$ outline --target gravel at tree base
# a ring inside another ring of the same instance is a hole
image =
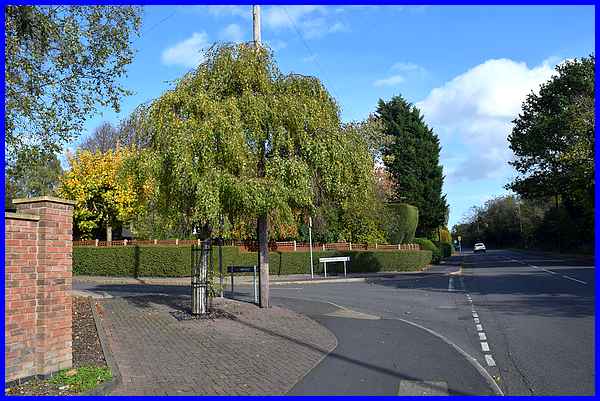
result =
[[[72,324],[73,369],[85,366],[90,367],[107,367],[97,332],[92,310],[92,299],[85,297],[72,297],[73,306],[72,311],[73,326]],[[5,389],[5,394],[10,395],[74,395],[78,392],[68,389],[59,389],[60,386],[52,383],[48,380],[42,380],[32,379],[24,383],[10,387]]]

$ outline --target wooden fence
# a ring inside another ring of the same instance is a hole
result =
[[[313,243],[313,251],[324,251],[328,250],[345,251],[362,251],[367,250],[372,251],[376,250],[381,251],[407,251],[420,250],[419,244],[390,244],[338,242],[339,243]],[[189,240],[174,239],[170,240],[122,240],[107,242],[108,241],[90,240],[73,241],[73,247],[83,246],[94,247],[127,246],[141,245],[148,246],[156,245],[159,246],[181,246],[200,245],[202,240]],[[276,242],[274,241],[269,243],[269,251],[292,252],[307,252],[311,249],[309,243],[304,242],[290,241]],[[223,246],[238,246],[242,252],[255,252],[259,249],[256,241],[224,240]]]

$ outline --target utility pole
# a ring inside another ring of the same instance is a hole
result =
[[[261,34],[260,11],[260,6],[258,5],[253,5],[253,10],[252,8],[253,16],[253,40],[256,47],[262,46],[261,45]]]
[[[258,257],[258,263],[260,275],[259,304],[261,308],[269,308],[269,260],[268,237],[268,216],[266,212],[258,216],[257,223]],[[254,45],[257,49],[261,46],[260,23],[260,6],[253,4],[253,37]],[[266,173],[265,169],[266,149],[267,143],[266,138],[262,145],[262,155],[258,163],[258,178],[264,178]]]

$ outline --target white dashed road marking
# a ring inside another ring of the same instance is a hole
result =
[[[486,353],[485,358],[486,362],[488,366],[492,367],[496,366],[496,365],[495,361],[491,355],[487,354]]]
[[[465,293],[467,298],[471,305],[473,319],[477,332],[480,342],[480,344],[486,363],[488,367],[495,367],[496,363],[491,354],[490,349],[489,343],[487,341],[487,336],[483,329],[479,315],[475,308],[470,294]]]

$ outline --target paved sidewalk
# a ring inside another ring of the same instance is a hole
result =
[[[433,266],[427,266],[424,270],[397,272],[354,273],[350,274],[346,277],[342,274],[328,276],[327,278],[321,275],[315,275],[313,279],[309,274],[279,275],[270,275],[270,283],[274,285],[279,284],[310,283],[347,282],[357,282],[380,278],[391,278],[398,275],[406,275],[422,273],[430,269]],[[138,277],[140,278],[126,277],[94,276],[73,276],[73,282],[95,284],[136,284],[159,285],[176,285],[189,286],[191,281],[190,277]],[[252,276],[246,275],[235,275],[235,284],[242,283],[247,284],[252,281]],[[230,275],[225,275],[224,280],[225,286],[229,285],[230,279]],[[447,264],[448,268],[454,264],[450,261]],[[218,282],[218,278],[214,280]]]
[[[178,320],[171,314],[189,308],[190,297],[184,296],[149,295],[98,300],[99,313],[114,358],[124,381],[111,394],[118,395],[262,395],[285,394],[329,352],[334,349],[337,343],[335,336],[328,330],[309,318],[286,309],[275,307],[265,310],[250,304],[227,300],[214,299],[215,306],[233,316],[209,320]]]

